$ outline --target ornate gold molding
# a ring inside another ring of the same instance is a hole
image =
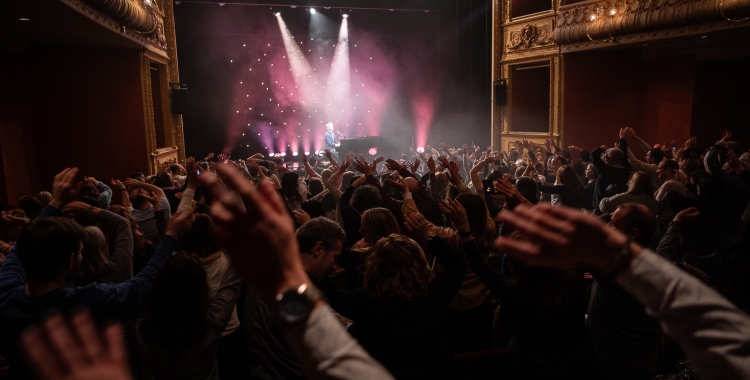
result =
[[[509,40],[506,46],[506,50],[511,51],[521,49],[530,49],[534,47],[542,47],[555,44],[551,37],[551,25],[547,25],[527,24],[519,30],[509,32]]]
[[[173,1],[165,0],[162,8],[164,11],[164,26],[167,54],[169,58],[167,65],[167,76],[170,83],[179,83],[180,79],[179,77],[178,60],[176,46],[176,37],[174,19]],[[184,161],[186,157],[184,142],[183,127],[183,120],[182,115],[172,113],[170,108],[171,121],[172,141],[173,145],[177,147],[178,151],[177,155],[180,161]]]
[[[750,0],[604,0],[602,1],[588,2],[560,7],[553,32],[553,39],[560,45],[576,43],[601,43],[605,41],[615,41],[624,42],[627,35],[631,40],[639,35],[671,29],[680,28],[713,22],[729,22],[732,27],[749,26],[748,20],[732,22],[728,19],[742,19],[750,16]]]
[[[153,98],[150,68],[150,59],[144,51],[141,55],[142,64],[141,67],[141,79],[143,90],[144,120],[146,135],[146,141],[148,158],[148,162],[151,163],[151,174],[157,173],[158,166],[155,166],[154,153],[157,149],[155,124]]]
[[[84,0],[107,15],[122,23],[123,25],[147,36],[156,32],[157,28],[157,17],[155,12],[154,0],[122,0]]]

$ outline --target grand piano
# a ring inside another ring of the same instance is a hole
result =
[[[370,148],[377,148],[377,155],[392,156],[400,155],[402,153],[407,153],[411,144],[412,136],[396,136],[392,137],[376,136],[366,136],[355,138],[340,138],[340,147],[336,150],[341,154],[345,154],[351,151],[358,154],[368,155]]]

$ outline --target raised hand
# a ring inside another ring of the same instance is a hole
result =
[[[404,183],[402,179],[399,179],[398,181],[391,178],[386,178],[386,182],[403,193],[409,192],[408,186]]]
[[[178,239],[188,231],[191,227],[195,219],[194,210],[189,208],[187,211],[179,210],[172,215],[168,223],[167,227],[166,234],[175,238]]]
[[[67,168],[57,174],[54,178],[52,190],[52,199],[49,204],[56,208],[60,209],[77,197],[82,183],[79,183],[75,180],[78,173],[78,168]]]
[[[114,188],[115,186],[118,190],[122,190],[126,189],[125,185],[120,181],[116,179],[111,179],[111,183]]]
[[[109,325],[100,333],[96,326],[87,312],[78,312],[68,322],[59,314],[52,316],[40,325],[26,329],[21,336],[21,348],[32,368],[42,380],[64,379],[69,380],[131,380],[123,337],[123,328],[118,325]]]
[[[689,223],[700,215],[700,213],[698,209],[694,207],[691,207],[683,210],[676,214],[673,220],[674,222],[685,223]]]
[[[94,178],[95,177],[90,177],[84,176],[84,180],[93,184],[96,185],[99,181]]]
[[[568,150],[572,152],[581,152],[582,150],[582,149],[576,146],[572,145],[570,146],[568,146]]]
[[[440,202],[439,206],[441,210],[452,223],[455,228],[460,232],[470,232],[471,230],[468,220],[468,217],[466,211],[463,207],[460,202],[455,201],[449,198]]]
[[[534,205],[520,193],[516,187],[507,180],[508,179],[503,178],[495,182],[494,188],[496,192],[504,195],[508,201],[509,206],[514,207],[520,204],[523,204],[530,207]]]
[[[434,156],[430,156],[427,161],[427,165],[430,172],[430,173],[434,173],[436,172],[436,168],[435,161],[433,157]]]
[[[300,225],[302,225],[309,221],[311,218],[309,214],[303,210],[299,210],[293,212],[296,222]]]
[[[353,164],[356,170],[363,174],[364,177],[372,175],[373,172],[371,166],[368,165],[366,161],[356,160]]]
[[[385,164],[388,169],[397,171],[401,169],[401,164],[400,164],[396,161],[390,158],[387,158]]]
[[[69,214],[74,216],[78,216],[88,212],[94,208],[88,204],[78,201],[74,201],[67,204],[62,211],[66,214]]]
[[[597,217],[563,206],[553,206],[549,204],[540,204],[534,207],[518,206],[512,211],[504,211],[497,215],[497,220],[510,226],[524,235],[528,241],[522,241],[501,237],[496,240],[495,247],[504,251],[513,258],[527,265],[567,268],[582,264],[593,266],[607,273],[614,271],[619,265],[623,245],[628,241],[625,235],[613,228],[609,228]],[[632,242],[630,248],[634,255],[640,254],[642,248]]]
[[[351,164],[351,161],[348,159],[346,159],[338,169],[339,174],[340,173],[344,173],[348,169]]]
[[[423,242],[425,241],[432,235],[429,224],[422,214],[417,212],[411,212],[404,215],[404,225],[406,230],[413,237],[417,240]]]
[[[379,156],[373,161],[371,165],[371,169],[373,173],[377,170],[377,164],[378,164],[386,159],[382,156]]]
[[[236,197],[218,187],[213,186],[219,179],[214,175],[200,175],[200,181],[209,187],[217,200],[212,205],[211,215],[216,224],[216,237],[230,256],[234,267],[247,284],[257,289],[263,297],[273,305],[275,296],[283,290],[309,282],[301,263],[294,226],[292,218],[286,210],[286,206],[269,181],[263,179],[257,187],[235,170],[221,166],[216,169],[224,176],[227,186],[235,190],[243,202],[239,206]]]
[[[414,174],[418,169],[421,163],[419,158],[416,158],[414,162],[411,166],[411,173]]]

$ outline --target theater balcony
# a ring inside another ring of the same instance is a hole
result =
[[[619,128],[634,127],[641,137],[653,144],[679,136],[679,145],[692,135],[704,142],[714,142],[723,128],[738,130],[737,141],[750,140],[750,129],[744,128],[750,121],[750,90],[750,0],[493,0],[493,80],[497,85],[504,79],[505,87],[496,86],[498,91],[508,96],[505,104],[493,103],[493,143],[507,149],[515,140],[523,138],[539,142],[551,138],[562,146],[576,145],[588,151],[604,141],[615,141]]]
[[[135,170],[154,173],[160,163],[184,157],[181,115],[171,113],[170,83],[179,83],[172,2],[165,0],[3,0],[0,6],[0,203],[15,203],[20,196],[51,188],[50,179],[64,167],[78,166],[83,174],[107,182],[112,176],[127,177]]]

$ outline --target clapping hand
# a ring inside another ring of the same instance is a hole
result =
[[[387,177],[386,182],[395,188],[401,191],[401,193],[405,193],[409,192],[408,186],[404,183],[402,179],[396,180]]]
[[[366,177],[372,175],[372,170],[371,166],[368,165],[366,161],[362,160],[356,160],[353,164],[356,170],[357,170],[361,173]]]
[[[76,181],[75,180],[78,173],[78,168],[67,168],[56,175],[53,182],[51,206],[60,209],[77,197],[82,184]]]
[[[408,231],[410,235],[420,242],[424,242],[432,235],[429,223],[424,217],[421,213],[415,212],[411,212],[404,215],[404,224],[406,231]]]
[[[449,198],[440,202],[439,206],[441,210],[452,223],[455,228],[460,232],[470,232],[471,230],[468,220],[468,217],[466,211],[463,207],[460,202],[455,201]]]

